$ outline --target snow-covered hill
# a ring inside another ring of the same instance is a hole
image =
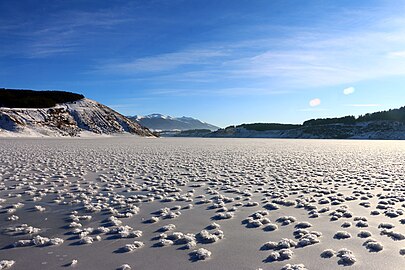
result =
[[[82,136],[128,134],[133,134],[141,136],[154,136],[150,131],[108,107],[90,99],[85,98],[80,100],[72,102],[59,104],[50,108],[10,108],[0,107],[0,137],[43,137],[50,136],[54,137],[69,136]]]
[[[152,114],[145,116],[139,116],[127,117],[130,119],[152,130],[159,131],[175,131],[175,130],[179,131],[201,129],[208,129],[213,131],[219,129],[219,127],[212,125],[190,117],[173,117],[160,114]]]

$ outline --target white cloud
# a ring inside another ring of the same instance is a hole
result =
[[[311,107],[315,107],[320,105],[321,104],[321,100],[319,98],[315,98],[315,99],[310,100],[309,104]]]
[[[187,50],[170,53],[156,55],[148,57],[138,58],[131,61],[112,63],[100,67],[100,71],[106,71],[118,73],[128,73],[151,72],[155,72],[175,70],[176,68],[187,65],[196,65],[200,66],[205,65],[210,65],[214,63],[216,58],[224,56],[224,52],[220,50],[200,49],[192,50]]]
[[[347,87],[349,88],[345,88],[343,91],[343,92],[345,95],[349,95],[354,93],[355,89],[354,87]]]
[[[405,56],[405,51],[396,51],[392,52],[389,52],[388,55],[389,57],[394,58],[404,58]]]

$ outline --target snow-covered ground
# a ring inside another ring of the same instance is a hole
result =
[[[0,139],[0,176],[0,269],[159,269],[402,269],[405,262],[405,217],[404,213],[405,189],[405,141],[358,141],[258,139],[211,139],[165,138],[157,140],[127,137],[90,139]]]

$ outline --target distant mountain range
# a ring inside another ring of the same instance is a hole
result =
[[[152,114],[144,116],[129,116],[128,118],[151,130],[156,131],[181,131],[201,129],[212,131],[218,130],[219,127],[201,121],[190,117],[173,117],[155,113],[156,114]]]
[[[43,91],[21,90],[8,89],[0,88],[0,137],[57,137],[70,136],[72,137],[81,136],[131,134],[142,136],[154,136],[150,131],[108,107],[97,102],[86,98],[82,95],[63,91]]]

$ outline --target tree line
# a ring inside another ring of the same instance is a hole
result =
[[[348,116],[332,118],[324,118],[312,119],[304,121],[302,125],[296,124],[265,123],[257,123],[236,125],[229,126],[224,129],[243,128],[250,130],[261,131],[278,130],[289,130],[298,128],[303,127],[308,127],[329,125],[338,124],[349,125],[353,125],[357,123],[375,121],[394,121],[401,122],[405,123],[405,106],[398,109],[392,109],[385,111],[381,111],[373,113],[368,113],[364,115],[361,115],[356,118],[355,116]]]
[[[12,89],[0,88],[0,107],[19,108],[47,108],[52,107],[59,103],[73,102],[84,98],[83,95],[70,92],[60,91],[40,91],[26,90]]]
[[[307,120],[302,124],[305,126],[325,125],[332,124],[352,124],[364,122],[375,121],[392,121],[405,122],[405,106],[397,109],[392,109],[385,111],[381,111],[373,113],[368,113],[364,115],[360,115],[359,117],[349,116],[342,117],[336,118],[323,118]]]

